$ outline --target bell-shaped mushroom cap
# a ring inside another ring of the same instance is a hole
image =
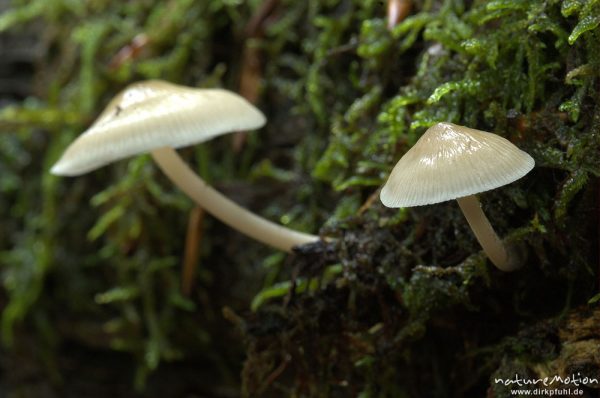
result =
[[[206,141],[216,136],[235,131],[255,129],[264,126],[266,119],[261,112],[239,95],[222,89],[198,89],[181,86],[156,80],[133,83],[114,98],[91,127],[79,136],[67,149],[59,161],[52,167],[51,172],[57,175],[75,176],[88,172],[117,160],[163,147],[179,148]]]
[[[504,138],[494,134],[449,123],[438,123],[427,130],[419,140],[396,164],[380,194],[381,202],[388,207],[410,207],[438,203],[490,190],[510,183],[526,175],[534,166],[533,158]]]

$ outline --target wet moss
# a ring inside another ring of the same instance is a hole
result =
[[[14,7],[0,15],[0,30],[17,33],[34,27],[40,45],[31,55],[33,91],[25,98],[15,95],[0,113],[0,218],[0,258],[2,277],[2,338],[8,347],[32,340],[43,354],[41,370],[58,390],[70,387],[60,360],[66,343],[133,358],[138,370],[130,377],[140,391],[181,362],[205,375],[189,389],[211,396],[242,387],[246,396],[349,396],[372,397],[431,396],[481,396],[489,390],[491,375],[532,369],[528,364],[553,361],[565,354],[553,328],[542,326],[583,305],[598,292],[598,180],[600,176],[599,1],[548,0],[522,1],[413,0],[411,15],[387,30],[385,2],[370,0],[282,1],[144,1],[132,3],[14,0]],[[260,68],[259,104],[271,121],[258,135],[249,135],[241,154],[232,152],[226,139],[181,152],[202,175],[236,200],[291,227],[320,232],[331,241],[301,248],[292,256],[275,255],[208,219],[202,246],[202,265],[192,298],[181,296],[178,277],[189,201],[174,191],[145,156],[117,164],[76,180],[59,180],[45,172],[75,135],[85,128],[111,96],[132,80],[159,78],[197,86],[223,86],[236,90],[245,68],[244,47],[257,51]],[[454,202],[402,210],[383,209],[376,194],[396,160],[412,146],[426,128],[442,119],[503,135],[534,156],[537,167],[526,177],[510,186],[480,195],[486,212],[497,229],[527,257],[524,269],[506,275],[490,267]],[[239,331],[245,339],[246,361],[241,370],[243,351]],[[249,20],[261,27],[248,36]]]

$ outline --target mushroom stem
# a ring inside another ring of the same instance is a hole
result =
[[[465,197],[457,198],[457,201],[467,221],[481,246],[488,257],[497,268],[503,271],[512,271],[518,268],[520,264],[516,260],[510,253],[496,233],[482,210],[480,202],[475,195],[470,195]]]
[[[288,252],[295,246],[317,241],[320,237],[291,230],[260,217],[241,207],[211,187],[187,166],[174,149],[165,147],[154,150],[151,153],[154,160],[169,179],[200,206],[209,213],[231,227],[254,239],[281,250]]]

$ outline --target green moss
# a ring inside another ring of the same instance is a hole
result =
[[[210,181],[242,203],[288,225],[321,232],[335,241],[303,248],[288,258],[251,243],[207,217],[195,295],[184,299],[179,292],[179,269],[190,201],[175,191],[145,156],[122,162],[79,179],[58,179],[45,173],[68,143],[91,122],[108,99],[132,80],[161,78],[192,85],[238,88],[246,24],[266,2],[212,1],[77,2],[72,1],[19,1],[0,17],[1,31],[19,32],[34,26],[45,40],[36,60],[36,98],[18,99],[0,113],[0,259],[5,304],[1,319],[4,343],[17,347],[26,334],[45,355],[47,374],[60,375],[61,340],[134,358],[138,370],[131,378],[139,390],[172,363],[207,364],[199,380],[215,382],[215,390],[207,387],[198,394],[212,395],[222,386],[242,387],[247,395],[400,397],[405,396],[483,396],[496,369],[511,371],[522,365],[502,361],[500,351],[545,356],[548,336],[518,334],[521,327],[555,317],[597,295],[597,182],[600,175],[599,0],[413,1],[412,14],[388,31],[383,1],[278,1],[251,41],[261,63],[260,103],[271,120],[266,128],[248,139],[241,154],[232,154],[226,138],[182,153]],[[376,192],[393,166],[429,126],[440,121],[449,121],[502,134],[533,155],[537,166],[530,175],[508,187],[483,194],[481,200],[494,226],[527,257],[525,269],[507,276],[489,267],[455,203],[395,211],[381,207]],[[221,316],[221,306],[245,336],[247,358],[241,382],[237,379],[242,351],[241,340]],[[137,35],[145,35],[149,42],[122,60]],[[249,310],[254,296],[256,314],[238,316]]]
[[[518,276],[523,282],[513,287],[496,272],[490,274],[480,255],[467,256],[478,250],[459,212],[444,205],[424,210],[416,209],[398,225],[375,221],[375,217],[390,217],[377,204],[356,220],[330,225],[325,231],[340,239],[333,262],[342,262],[344,274],[337,282],[338,293],[325,290],[309,294],[293,306],[302,312],[289,317],[295,325],[302,325],[309,319],[320,319],[306,302],[326,302],[330,294],[349,294],[342,310],[353,322],[340,315],[330,320],[364,339],[372,339],[369,331],[374,324],[382,324],[386,334],[375,337],[375,346],[385,347],[386,356],[368,356],[369,368],[398,368],[393,381],[382,374],[362,373],[353,385],[414,386],[414,380],[401,381],[409,372],[405,366],[415,367],[435,378],[434,369],[420,362],[431,358],[416,358],[423,346],[409,347],[409,342],[432,346],[437,333],[469,321],[473,338],[478,339],[482,317],[495,324],[506,310],[509,318],[489,336],[489,349],[504,334],[514,333],[519,323],[560,312],[591,297],[596,288],[589,278],[598,273],[588,265],[594,259],[593,242],[598,239],[593,214],[595,188],[589,176],[599,177],[596,92],[590,85],[598,80],[598,69],[589,68],[598,54],[597,30],[580,6],[565,14],[566,2],[530,2],[510,1],[476,2],[468,8],[462,2],[444,1],[439,8],[426,4],[388,33],[380,16],[361,22],[355,58],[350,53],[338,72],[349,77],[355,100],[339,111],[335,107],[347,99],[343,87],[332,94],[329,143],[313,175],[339,191],[354,195],[362,191],[365,199],[385,178],[394,161],[413,144],[426,127],[443,120],[488,129],[511,139],[532,153],[538,165],[537,177],[526,178],[509,188],[482,195],[494,224],[528,255],[528,271]],[[314,356],[326,357],[340,351],[335,345],[325,352],[312,351],[302,340],[311,334],[287,329],[269,335],[272,339],[300,345]],[[481,367],[473,371],[469,391],[484,391],[488,373],[498,365],[497,356],[479,357]],[[460,367],[463,359],[436,353],[436,366]],[[357,313],[362,306],[370,306],[374,319],[365,322]],[[440,384],[453,391],[459,390],[448,377],[441,377]],[[572,239],[565,240],[563,234],[578,223],[582,222]],[[553,297],[539,292],[551,286],[561,292]],[[317,382],[322,389],[331,388],[334,377]],[[574,215],[587,207],[588,222]],[[327,341],[336,334],[321,331],[320,340]],[[363,73],[358,85],[353,77],[358,68]],[[543,348],[546,341],[540,336],[533,343]],[[355,40],[350,31],[342,43]],[[308,370],[297,369],[299,381]],[[357,356],[361,351],[360,346],[349,350]],[[447,369],[456,382],[458,372]],[[516,336],[516,346],[526,343]]]

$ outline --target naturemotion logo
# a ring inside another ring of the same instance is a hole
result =
[[[567,386],[571,385],[576,387],[583,386],[596,386],[600,383],[598,378],[592,378],[579,374],[564,377],[557,375],[551,377],[537,378],[528,378],[522,377],[517,374],[515,374],[514,378],[506,379],[498,378],[494,378],[494,382],[497,384],[501,384],[505,386],[518,386],[520,387],[530,385],[541,385],[547,387],[555,385]]]
[[[533,378],[523,377],[516,374],[511,378],[494,378],[494,384],[510,387],[510,395],[519,397],[530,396],[534,396],[538,397],[545,396],[583,396],[584,390],[578,387],[600,387],[599,378],[583,376],[579,373],[566,376],[555,375],[541,378]]]

